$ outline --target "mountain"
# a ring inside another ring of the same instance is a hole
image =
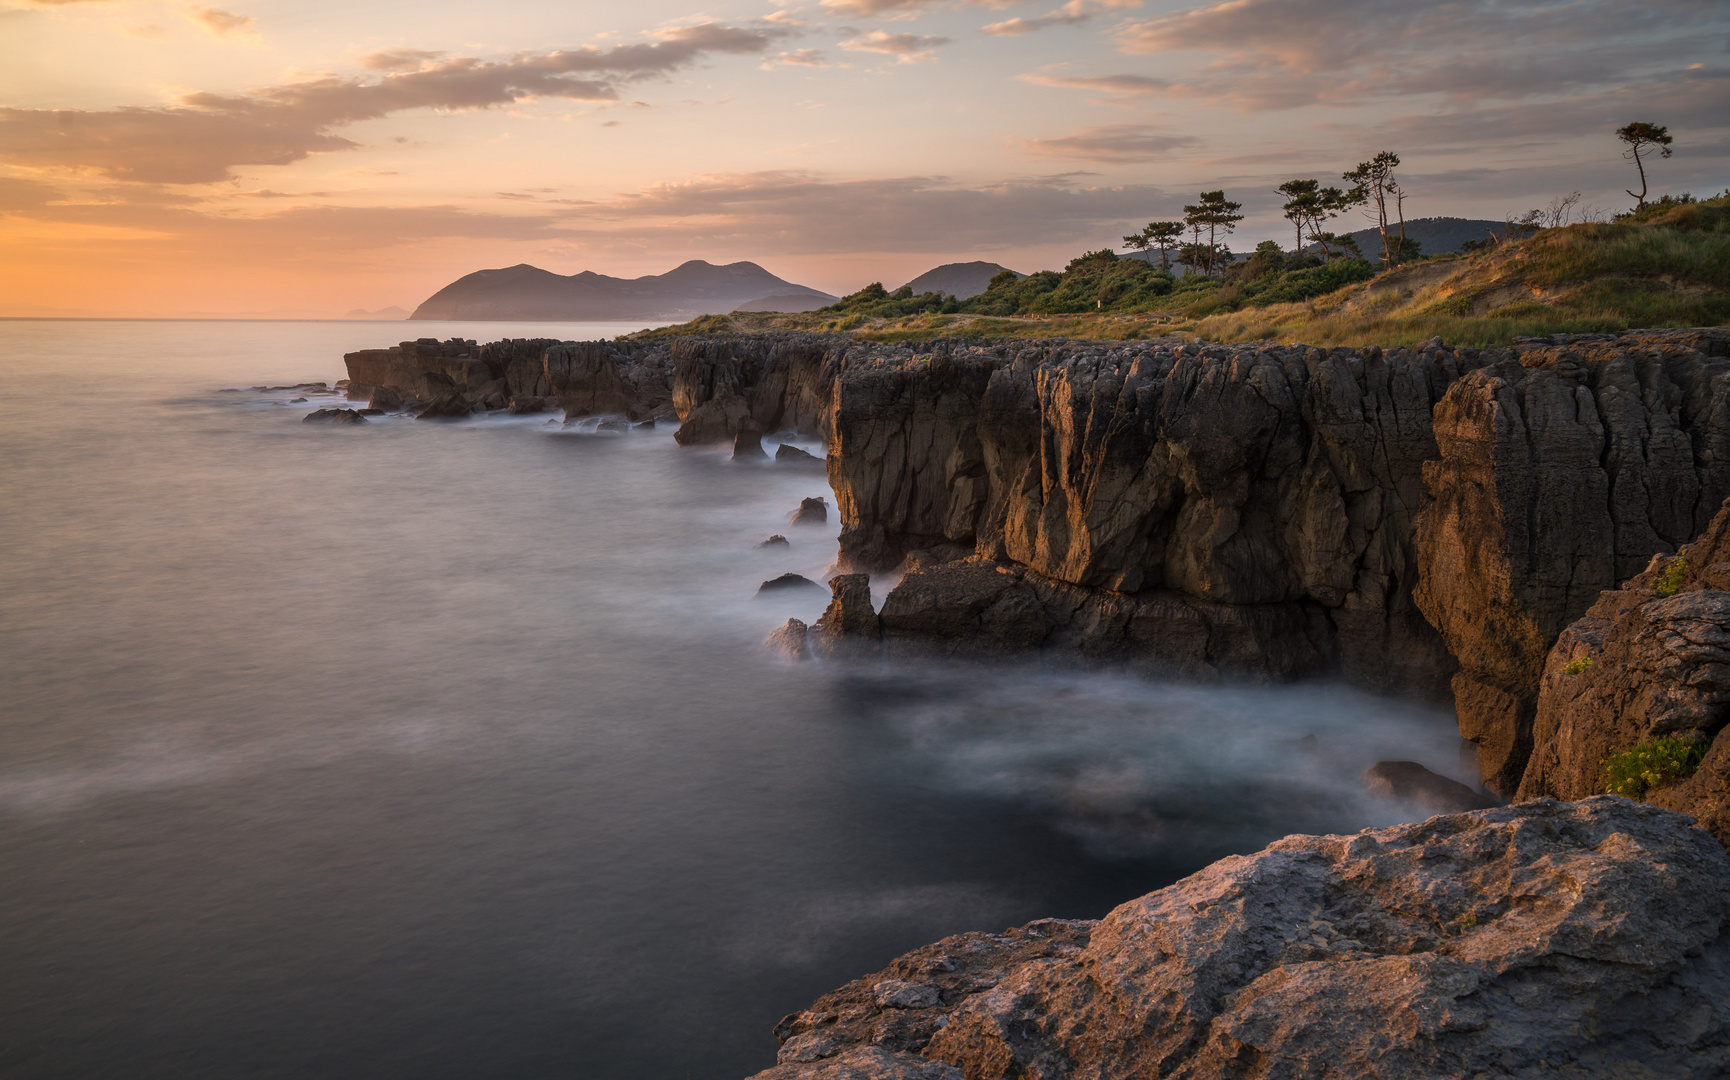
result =
[[[410,313],[399,306],[393,305],[373,311],[358,308],[348,311],[343,318],[354,319],[391,320],[401,320],[409,318]]]
[[[835,297],[779,278],[750,261],[719,266],[693,259],[666,273],[627,280],[587,271],[565,277],[527,264],[472,273],[444,287],[420,305],[409,318],[417,320],[546,320],[683,319],[735,310],[740,304],[772,297],[812,296],[830,303]]]
[[[765,297],[737,305],[734,310],[745,312],[797,313],[816,310],[838,300],[838,297],[814,292],[799,292]]]
[[[1431,217],[1409,220],[1405,224],[1405,235],[1420,242],[1423,256],[1456,252],[1465,241],[1486,239],[1492,231],[1499,236],[1506,232],[1507,222],[1482,219],[1466,219],[1451,217]],[[1379,232],[1374,227],[1349,233],[1366,256],[1374,263],[1380,260],[1382,246]],[[1390,227],[1390,235],[1398,235],[1399,228],[1397,224]]]
[[[991,277],[1009,268],[990,262],[975,261],[974,262],[944,264],[928,271],[907,283],[915,295],[931,292],[945,293],[961,300],[986,292]],[[1017,279],[1024,278],[1028,275],[1016,272]]]

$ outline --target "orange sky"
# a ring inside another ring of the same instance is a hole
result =
[[[1526,4],[1483,0],[1392,5],[1366,0],[1228,0],[1224,3],[824,0],[802,6],[498,2],[491,4],[230,0],[232,9],[158,0],[0,0],[0,315],[338,316],[354,308],[411,307],[456,276],[525,261],[562,273],[658,274],[689,258],[756,261],[783,277],[839,294],[876,278],[894,286],[941,262],[982,257],[1026,271],[1060,264],[1222,185],[1251,212],[1232,245],[1287,237],[1272,187],[1294,175],[1330,178],[1381,148],[1401,153],[1411,214],[1503,218],[1576,188],[1602,210],[1623,209],[1632,174],[1610,132],[1633,118],[1670,125],[1677,153],[1655,167],[1654,191],[1714,192],[1730,183],[1730,6],[1712,2]]]

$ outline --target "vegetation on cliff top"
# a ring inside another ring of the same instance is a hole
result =
[[[1123,340],[1176,334],[1218,341],[1259,340],[1327,345],[1411,345],[1436,336],[1458,346],[1497,346],[1520,336],[1730,323],[1730,195],[1729,191],[1708,200],[1666,196],[1612,222],[1546,227],[1471,254],[1421,258],[1379,273],[1367,260],[1286,253],[1270,240],[1217,276],[1176,276],[1143,260],[1094,251],[1073,260],[1062,272],[1046,271],[1018,281],[1001,274],[984,294],[963,301],[937,294],[889,293],[876,284],[819,311],[792,315],[734,313],[631,336],[636,337],[784,329],[846,333],[876,341],[1012,337]]]

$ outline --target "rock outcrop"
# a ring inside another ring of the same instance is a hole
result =
[[[1511,357],[1469,374],[1451,386],[1434,413],[1439,456],[1425,467],[1424,480],[1433,501],[1418,522],[1417,548],[1424,571],[1415,600],[1462,666],[1452,683],[1463,736],[1478,743],[1485,780],[1505,795],[1517,787],[1530,751],[1539,680],[1552,644],[1605,590],[1640,571],[1654,553],[1670,553],[1701,531],[1730,490],[1730,333],[1717,329],[1582,336],[1521,344]]]
[[[1411,805],[1431,814],[1452,813],[1488,808],[1496,803],[1467,786],[1435,773],[1420,763],[1409,761],[1380,761],[1372,765],[1361,777],[1365,791],[1372,796],[1386,801]]]
[[[1521,797],[1578,797],[1603,790],[1602,764],[1611,756],[1658,737],[1682,738],[1704,747],[1704,758],[1692,776],[1649,792],[1648,801],[1691,814],[1730,847],[1730,739],[1720,738],[1730,720],[1730,504],[1728,500],[1701,536],[1675,556],[1660,556],[1620,589],[1603,592],[1587,613],[1564,631],[1547,657],[1537,702],[1532,758],[1519,787]]]
[[[791,617],[784,625],[771,632],[765,640],[766,647],[773,653],[789,661],[798,662],[810,659],[810,653],[807,642],[808,629],[804,621]]]
[[[1227,858],[1176,884],[1118,907],[1097,924],[1046,920],[1001,934],[963,934],[905,955],[885,969],[831,993],[777,1025],[781,1062],[756,1080],[874,1077],[898,1080],[1114,1080],[1121,1077],[1425,1080],[1435,1077],[1717,1077],[1730,1059],[1730,855],[1680,814],[1603,795],[1571,804],[1544,800],[1345,836],[1290,836],[1253,855]]]

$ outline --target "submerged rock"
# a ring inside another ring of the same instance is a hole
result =
[[[962,934],[905,955],[883,970],[839,989],[776,1025],[782,1061],[757,1080],[940,1076],[945,1065],[969,1079],[1114,1080],[1125,1077],[1428,1080],[1437,1077],[1721,1077],[1730,1035],[1730,856],[1684,816],[1610,796],[1572,803],[1543,800],[1344,836],[1290,836],[1253,855],[1226,858],[1182,881],[1120,906],[1098,923],[1043,921],[1000,934]]]
[[[303,417],[303,423],[359,424],[367,422],[365,417],[355,410],[340,408],[333,409],[320,409]]]
[[[774,459],[777,466],[802,468],[814,471],[827,468],[825,460],[789,443],[783,443],[778,446]]]
[[[768,456],[761,444],[761,431],[753,427],[738,431],[734,436],[732,460],[766,460]]]
[[[1362,785],[1370,795],[1386,800],[1410,803],[1430,813],[1439,814],[1456,813],[1496,806],[1495,801],[1465,785],[1435,773],[1419,763],[1408,761],[1380,761],[1363,772]]]
[[[790,523],[796,525],[804,525],[825,524],[827,520],[827,500],[822,497],[809,497],[802,500],[800,507],[789,516]]]
[[[807,625],[799,619],[790,618],[785,625],[770,633],[765,642],[766,646],[773,652],[790,661],[803,661],[811,658],[807,643]]]
[[[790,547],[790,543],[785,536],[778,534],[773,534],[757,545],[759,548],[776,547]]]
[[[763,582],[758,590],[758,594],[773,592],[812,589],[820,590],[822,586],[808,578],[795,573],[785,573],[776,578]]]

